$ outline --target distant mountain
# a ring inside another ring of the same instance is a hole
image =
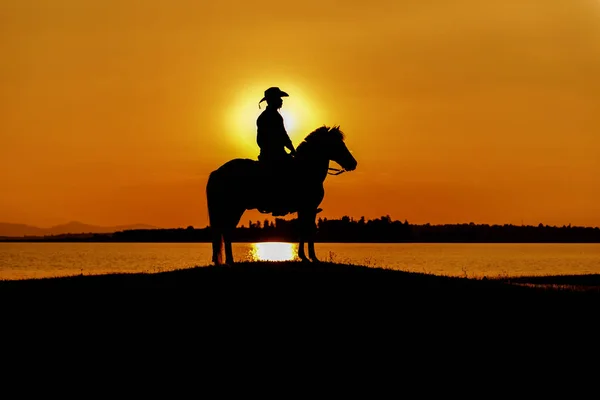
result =
[[[21,236],[44,236],[45,229],[23,224],[0,223],[0,236],[20,237]]]
[[[48,228],[41,228],[29,225],[22,224],[0,223],[0,237],[46,236],[49,235],[69,234],[88,233],[111,233],[119,231],[137,229],[161,229],[157,227],[145,224],[122,225],[109,227],[97,226],[74,221],[64,224],[58,225]]]

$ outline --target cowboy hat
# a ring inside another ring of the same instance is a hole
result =
[[[271,87],[264,91],[264,97],[260,100],[259,105],[264,101],[265,101],[270,98],[274,98],[289,97],[289,95],[285,92],[281,91],[278,87]]]

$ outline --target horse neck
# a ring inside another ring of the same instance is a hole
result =
[[[323,182],[327,176],[329,165],[329,159],[312,144],[304,142],[297,148],[297,153],[296,158],[299,162],[304,173],[309,177],[320,182]]]

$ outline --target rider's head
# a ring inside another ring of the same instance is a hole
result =
[[[281,91],[278,87],[272,87],[264,91],[264,97],[260,100],[259,105],[264,101],[266,101],[269,107],[270,106],[278,109],[282,107],[283,102],[282,97],[288,97],[289,95],[285,92]]]

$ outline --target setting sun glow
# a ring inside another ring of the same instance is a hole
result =
[[[414,224],[446,224],[465,223],[600,226],[600,22],[598,2],[587,0],[429,0],[346,1],[306,0],[300,3],[263,0],[258,8],[255,2],[236,0],[218,2],[149,0],[143,1],[3,0],[0,9],[1,30],[0,95],[0,222],[48,227],[75,221],[106,227],[141,223],[161,228],[202,227],[209,225],[204,189],[209,173],[233,158],[257,159],[256,120],[267,103],[258,104],[266,89],[275,85],[288,94],[280,111],[292,143],[297,147],[305,136],[320,126],[340,126],[359,166],[356,171],[326,178],[321,218],[378,218],[385,215]],[[266,217],[255,210],[249,210],[241,223]]]
[[[283,98],[283,107],[279,110],[284,119],[284,123],[291,140],[296,147],[306,135],[318,127],[324,124],[318,108],[312,105],[310,101],[304,95],[305,91],[292,84],[270,83],[266,82],[262,84],[241,88],[232,101],[232,105],[223,113],[226,129],[225,135],[230,146],[242,152],[243,157],[256,158],[259,151],[256,142],[256,120],[267,105],[265,102],[258,104],[266,87],[277,85],[289,93],[289,97]]]
[[[297,256],[297,245],[291,243],[277,242],[265,242],[263,243],[255,243],[252,247],[250,257],[252,261],[291,261]]]

